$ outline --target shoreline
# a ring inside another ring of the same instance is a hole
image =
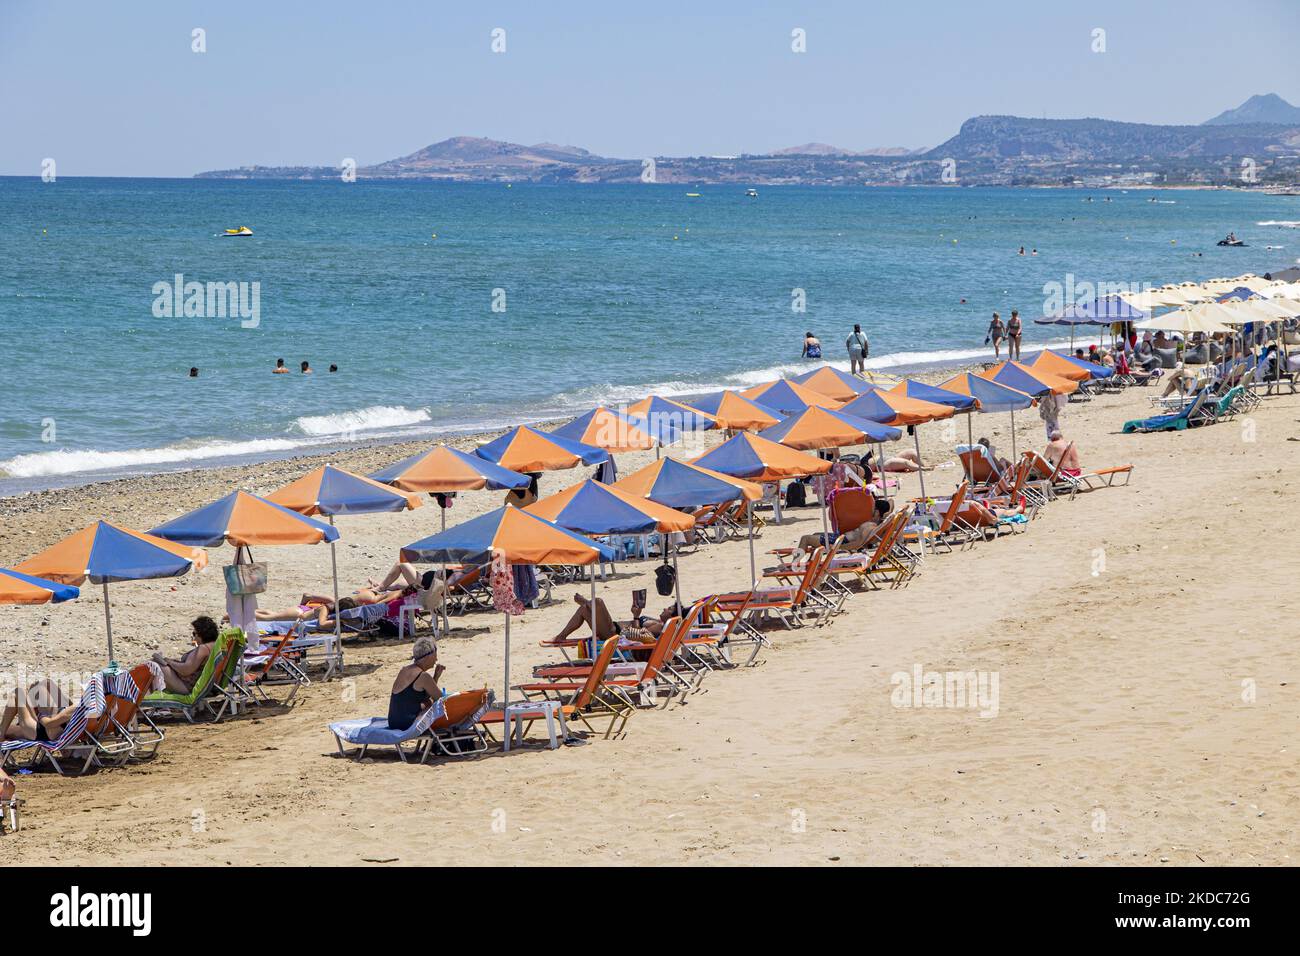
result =
[[[169,475],[181,475],[266,466],[272,467],[301,461],[304,472],[342,457],[370,460],[372,452],[387,448],[393,457],[360,473],[368,473],[434,444],[446,444],[468,452],[520,424],[547,430],[561,426],[586,411],[577,408],[570,414],[556,414],[535,418],[519,412],[509,424],[491,429],[478,426],[433,425],[417,436],[401,435],[361,437],[352,442],[323,440],[320,444],[178,462],[174,467],[141,464],[138,471],[127,469],[106,469],[27,478],[9,476],[0,471],[0,489],[6,484],[34,483],[40,486],[0,493],[0,517],[27,509],[19,503],[41,496],[101,485],[115,485]],[[991,357],[986,361],[963,359],[899,364],[868,371],[894,378],[912,378],[934,384],[966,371],[981,371],[996,363]],[[1030,344],[1024,353],[1030,357],[1045,349],[1060,349],[1065,341],[1054,340]],[[689,405],[690,398],[708,393],[704,392],[666,396]],[[823,359],[821,364],[846,367],[849,363]]]

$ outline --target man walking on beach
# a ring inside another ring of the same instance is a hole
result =
[[[846,348],[849,354],[852,374],[864,373],[865,369],[864,363],[869,353],[869,342],[867,336],[862,332],[860,324],[855,324],[852,332],[846,340]]]

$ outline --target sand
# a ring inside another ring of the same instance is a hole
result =
[[[393,642],[349,646],[345,679],[304,687],[294,705],[212,725],[172,726],[156,761],[75,780],[40,772],[19,779],[26,810],[22,832],[0,838],[6,863],[432,865],[465,864],[1281,864],[1292,863],[1300,811],[1294,741],[1300,709],[1290,590],[1300,561],[1294,527],[1300,396],[1276,396],[1247,418],[1177,434],[1120,435],[1120,423],[1147,411],[1147,389],[1070,405],[1063,422],[1089,467],[1134,463],[1132,485],[1056,501],[1024,533],[928,559],[908,588],[856,595],[827,627],[775,632],[759,667],[712,674],[686,704],[635,713],[622,740],[414,766],[383,757],[359,763],[335,757],[328,721],[385,713],[388,688],[409,647]],[[315,464],[300,460],[130,480],[0,501],[0,565],[11,565],[100,515],[143,529],[238,487],[266,493]],[[115,639],[123,662],[183,650],[191,616],[222,611],[219,566],[229,560],[230,548],[213,551],[210,571],[180,580],[124,584],[114,588]],[[89,588],[81,600],[56,607],[0,608],[0,669],[85,670],[103,663],[102,604]],[[388,569],[399,547],[437,529],[433,505],[403,515],[340,518],[342,579],[355,585]],[[500,615],[460,617],[442,647],[446,687],[502,686]],[[997,676],[997,709],[897,706],[894,677],[917,669]],[[329,554],[325,547],[260,548],[273,576],[264,607],[328,585]],[[735,541],[682,557],[681,574],[687,598],[747,584],[747,546]],[[554,654],[537,646],[572,610],[572,585],[557,588],[555,605],[529,612],[512,626],[514,682]],[[620,612],[636,587],[653,587],[652,564],[626,564],[598,590]],[[812,507],[765,531],[759,549],[784,545],[821,524]],[[413,449],[383,448],[333,456],[341,466],[369,471]],[[923,452],[941,462],[966,432],[944,434],[942,424],[921,428]],[[449,519],[459,521],[500,504],[499,493],[463,495]],[[1007,415],[977,417],[974,428],[1010,451]],[[1020,446],[1042,446],[1042,425],[1032,412],[1017,417]],[[949,462],[926,475],[930,489],[952,489],[960,471]],[[542,493],[561,489],[586,473],[546,474]],[[653,455],[619,461],[625,475]]]

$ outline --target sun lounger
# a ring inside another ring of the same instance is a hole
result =
[[[915,542],[922,547],[928,543],[936,549],[942,547],[951,552],[953,540],[957,542],[959,548],[974,544],[975,537],[970,531],[960,526],[956,520],[963,507],[971,486],[969,479],[961,484],[950,500],[937,527],[933,528],[921,525],[905,526],[901,534],[901,540],[905,542]]]
[[[1181,410],[1175,413],[1155,416],[1145,419],[1132,420],[1125,423],[1122,429],[1123,433],[1184,430],[1190,425],[1201,424],[1200,412],[1207,400],[1208,389],[1200,389],[1192,400],[1186,403]]]
[[[404,745],[412,743],[410,755],[423,764],[435,750],[445,757],[461,757],[484,753],[488,748],[486,737],[476,724],[490,705],[490,691],[482,689],[446,695],[422,713],[415,723],[405,731],[389,730],[386,718],[365,718],[329,724],[329,730],[334,734],[340,755],[361,760],[371,747],[392,747],[404,763],[409,756]],[[358,744],[358,749],[351,751],[345,750],[344,743]]]
[[[137,747],[128,727],[135,721],[136,702],[152,680],[148,665],[141,665],[132,671],[113,674],[99,673],[84,687],[81,699],[57,738],[53,741],[15,740],[0,742],[0,766],[12,765],[19,753],[31,754],[33,767],[47,760],[60,775],[71,776],[84,774],[94,766],[120,765],[126,761]],[[141,739],[155,748],[162,735],[153,726],[154,734],[147,738],[142,734]]]
[[[310,683],[308,676],[293,659],[295,640],[290,634],[264,641],[259,655],[243,655],[236,678],[236,686],[254,703],[290,704],[300,688]],[[277,699],[271,692],[271,688],[286,688],[287,692],[282,699]]]
[[[819,547],[814,550],[804,564],[802,571],[789,571],[786,580],[793,582],[782,587],[754,588],[747,592],[737,592],[717,595],[718,609],[727,610],[742,602],[749,602],[748,614],[762,618],[774,616],[787,628],[802,626],[808,613],[812,587],[822,570],[826,549]]]
[[[524,685],[520,688],[525,694],[525,702],[539,697],[558,701],[566,721],[576,718],[593,733],[597,732],[591,721],[607,718],[608,722],[604,735],[605,739],[623,736],[628,718],[636,709],[621,691],[604,685],[607,670],[619,643],[618,637],[605,640],[586,679],[580,683],[558,682]],[[492,727],[505,723],[504,710],[490,709],[478,720],[490,733]],[[546,719],[545,712],[524,710],[516,719],[522,720],[525,737],[532,724]]]
[[[190,693],[180,694],[164,691],[147,694],[142,703],[143,711],[153,717],[179,714],[192,724],[199,715],[207,715],[217,722],[229,711],[236,712],[246,700],[234,680],[245,646],[245,638],[241,629],[231,627],[222,630]]]

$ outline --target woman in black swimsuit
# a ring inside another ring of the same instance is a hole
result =
[[[430,637],[421,637],[415,643],[412,651],[413,661],[401,668],[392,685],[388,718],[388,727],[393,730],[404,731],[411,727],[426,709],[444,695],[437,682],[446,668],[437,661],[438,650],[436,644]]]

